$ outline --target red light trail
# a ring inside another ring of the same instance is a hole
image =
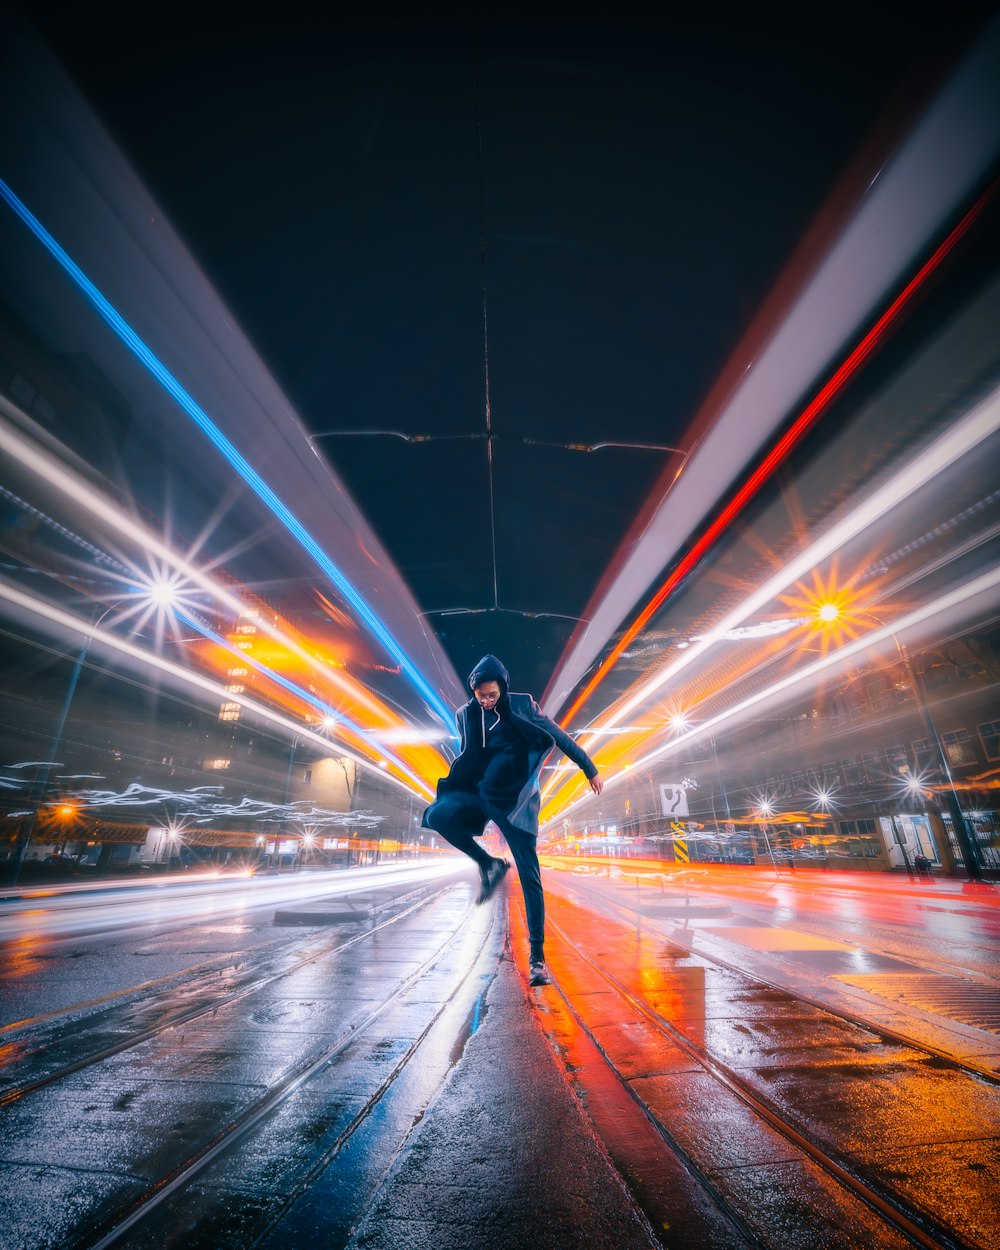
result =
[[[995,183],[989,187],[910,280],[728,502],[685,554],[605,658],[563,715],[559,723],[565,728],[632,642],[670,595],[709,550],[789,455],[874,349],[907,304],[967,232],[995,190]]]

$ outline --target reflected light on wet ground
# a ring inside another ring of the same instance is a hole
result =
[[[210,873],[205,880],[183,875],[137,884],[133,881],[108,883],[108,887],[67,887],[66,891],[48,892],[43,909],[30,900],[5,902],[0,911],[0,939],[14,944],[8,949],[13,952],[19,943],[45,938],[64,937],[136,924],[161,923],[205,919],[319,897],[343,897],[361,889],[405,883],[419,884],[439,880],[466,868],[450,855],[440,862],[393,868],[356,869],[247,879],[246,874],[230,877]],[[11,968],[7,960],[4,974]]]

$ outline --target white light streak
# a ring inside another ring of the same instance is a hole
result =
[[[198,586],[235,619],[246,613],[252,607],[183,557],[151,531],[138,523],[78,475],[20,433],[5,416],[0,422],[0,449],[43,480],[56,487],[63,496],[159,561],[165,569],[175,570],[172,578],[161,572],[153,584],[144,588],[149,595],[157,585],[164,600],[179,602],[181,581]],[[311,653],[263,614],[254,618],[260,633],[279,643],[319,676],[365,710],[371,717],[384,720],[388,711],[359,683]],[[394,762],[405,771],[407,766],[394,757]],[[7,404],[0,396],[0,414]]]
[[[221,791],[223,787],[198,787],[180,791],[145,786],[140,783],[130,783],[123,791],[101,790],[85,790],[73,792],[72,798],[88,809],[156,807],[165,804],[186,809],[186,818],[202,823],[224,818],[252,818],[261,822],[269,820],[281,823],[306,820],[324,827],[358,825],[374,828],[385,819],[366,809],[345,811],[322,808],[306,802],[278,803],[246,797],[236,803],[210,799],[206,791]],[[181,825],[167,825],[168,830],[174,834],[183,833]]]
[[[354,893],[364,884],[384,886],[442,879],[463,872],[466,859],[448,855],[432,863],[310,872],[304,876],[248,877],[245,871],[191,870],[181,875],[166,875],[148,883],[104,881],[99,898],[92,895],[92,885],[46,887],[44,893],[24,889],[21,900],[9,900],[0,919],[0,941],[26,937],[54,937],[103,929],[118,930],[155,923],[216,920],[233,915],[242,916],[256,909],[319,898],[328,899]]]
[[[924,486],[945,469],[972,451],[1000,429],[1000,392],[999,388],[873,493],[856,504],[851,511],[748,597],[714,629],[695,642],[607,715],[606,719],[587,732],[582,744],[588,751],[602,739],[607,729],[632,714],[669,681],[712,646],[725,638],[749,616],[764,609],[783,591],[802,578],[848,542],[862,533]]]
[[[146,666],[152,667],[187,685],[211,694],[216,699],[236,702],[250,713],[328,751],[330,738],[304,728],[301,724],[242,694],[236,694],[202,674],[185,668],[153,652],[144,650],[110,632],[94,626],[35,596],[27,594],[0,578],[0,598],[66,629],[85,634],[101,644],[139,661]],[[427,784],[401,762],[395,761],[396,765],[409,779],[410,785],[386,771],[389,781],[410,793],[429,796],[431,792]],[[365,767],[371,762],[352,752],[342,744],[338,744],[338,751]]]
[[[720,410],[701,414],[713,423],[675,477],[617,575],[610,580],[601,599],[586,610],[587,624],[573,641],[543,700],[546,708],[562,706],[620,624],[682,542],[706,518],[708,508],[749,463],[753,463],[800,396],[806,395],[906,274],[991,168],[1000,150],[1000,21],[993,20],[905,141],[893,153],[827,255],[823,256],[783,320],[771,329],[768,339]]]
[[[730,708],[704,720],[650,753],[634,761],[634,768],[644,768],[676,751],[680,746],[709,735],[727,722],[738,721],[745,713],[806,683],[858,654],[907,631],[915,629],[938,616],[947,614],[984,595],[993,595],[1000,587],[1000,568],[994,568],[933,601],[900,617],[890,626],[884,626],[850,642],[749,696]],[[547,825],[590,800],[591,796],[584,795],[572,801],[546,821]],[[623,771],[609,776],[604,785],[605,791],[624,781],[629,774]]]
[[[726,640],[735,641],[764,638],[781,635],[799,627],[807,622],[808,618],[796,617],[765,621],[750,625],[731,629],[720,635],[714,632],[709,636],[695,636],[688,641],[688,645],[702,640],[703,637],[711,637],[712,641]]]

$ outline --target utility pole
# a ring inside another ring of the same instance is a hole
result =
[[[923,727],[932,746],[939,775],[944,787],[943,796],[958,844],[961,849],[967,872],[972,880],[979,881],[983,879],[976,846],[965,819],[955,787],[948,760],[926,697],[921,678],[917,672],[906,647],[896,636],[892,635],[901,659],[908,675]]]

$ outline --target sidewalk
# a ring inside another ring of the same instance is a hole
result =
[[[563,1078],[525,1000],[526,991],[507,950],[488,993],[484,1013],[446,1085],[396,1161],[376,1201],[351,1244],[359,1250],[572,1250],[649,1250],[657,1245]]]

